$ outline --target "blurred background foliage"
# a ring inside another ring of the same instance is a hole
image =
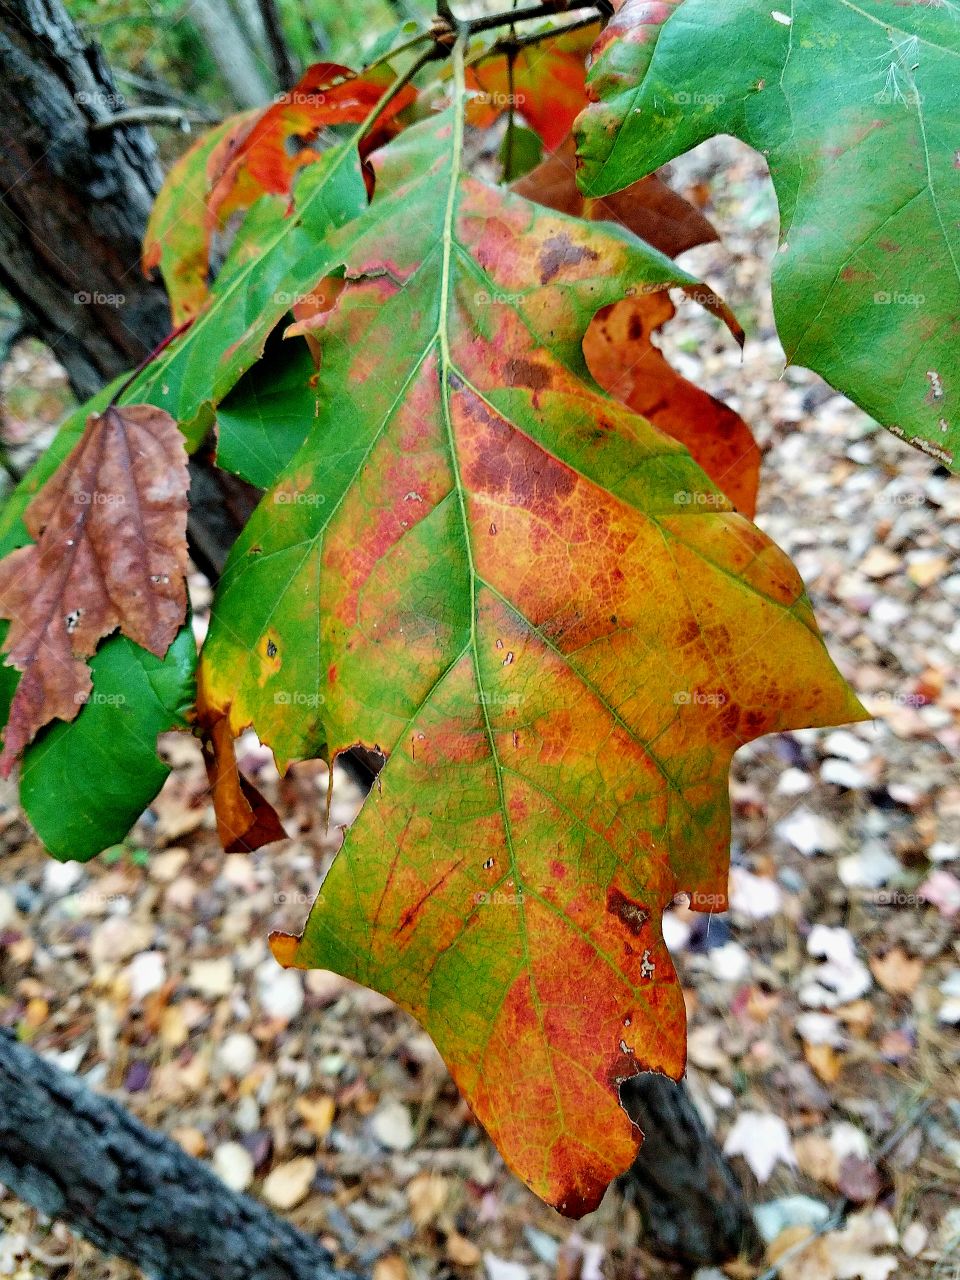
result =
[[[88,38],[101,44],[128,104],[180,106],[201,117],[217,118],[291,86],[292,77],[317,60],[331,60],[357,66],[374,56],[410,22],[424,23],[435,11],[431,0],[363,0],[360,4],[333,0],[312,0],[308,6],[297,0],[67,0],[67,9]],[[251,79],[238,64],[238,39],[259,75],[260,84],[241,84]],[[271,30],[279,30],[285,47],[286,67],[270,37]]]

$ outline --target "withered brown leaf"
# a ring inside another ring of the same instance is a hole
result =
[[[695,246],[717,240],[717,232],[704,214],[656,174],[651,174],[621,191],[603,198],[585,198],[576,186],[576,141],[570,136],[532,171],[513,184],[512,190],[536,202],[570,215],[597,221],[611,221],[624,226],[671,258]]]
[[[0,771],[7,775],[17,757],[42,726],[55,718],[72,721],[92,691],[92,678],[85,659],[93,654],[100,640],[119,627],[125,636],[162,658],[182,623],[186,608],[186,538],[188,471],[183,437],[171,415],[150,405],[124,405],[90,416],[79,442],[26,509],[23,520],[35,543],[16,550],[0,562],[0,617],[10,619],[6,664],[23,672],[12,702],[0,762]]]

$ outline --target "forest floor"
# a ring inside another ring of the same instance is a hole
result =
[[[958,1095],[960,856],[960,483],[872,423],[810,372],[784,368],[768,295],[777,214],[762,160],[724,139],[701,148],[674,169],[674,184],[701,200],[724,239],[684,258],[728,299],[749,330],[745,354],[695,305],[683,303],[663,345],[681,371],[741,411],[766,449],[759,522],[797,562],[832,654],[876,719],[850,728],[771,736],[738,753],[733,768],[732,910],[719,917],[672,909],[665,927],[690,1010],[689,1083],[710,1128],[731,1153],[771,1241],[769,1263],[784,1280],[960,1278],[960,1101]],[[327,973],[282,972],[265,941],[272,928],[299,929],[338,841],[324,829],[325,766],[303,765],[282,781],[255,740],[240,743],[241,764],[278,807],[291,839],[247,857],[220,851],[199,751],[190,736],[168,735],[160,745],[174,772],[126,844],[86,866],[49,860],[20,816],[12,783],[0,795],[0,1022],[213,1164],[234,1187],[249,1188],[377,1280],[415,1280],[452,1275],[499,1280],[638,1280],[676,1274],[642,1253],[636,1212],[612,1191],[596,1213],[573,1225],[541,1204],[510,1175],[460,1099],[428,1038],[386,999]],[[40,1219],[0,1189],[0,1276],[120,1280],[137,1274]],[[35,352],[20,348],[3,376],[6,439],[25,439],[63,403],[62,376]],[[349,823],[362,796],[338,769],[332,822]],[[843,1224],[790,1253],[839,1203]],[[195,579],[200,628],[210,593]]]

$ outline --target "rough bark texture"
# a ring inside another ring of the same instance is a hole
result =
[[[644,1248],[657,1256],[696,1265],[707,1265],[742,1255],[756,1258],[762,1251],[762,1245],[745,1195],[715,1141],[707,1132],[687,1089],[660,1075],[642,1075],[625,1082],[620,1091],[626,1110],[645,1133],[645,1141],[631,1169],[618,1181],[623,1195],[637,1204],[645,1224]]]
[[[141,234],[161,177],[154,144],[143,126],[89,132],[89,125],[111,118],[124,104],[98,47],[85,43],[59,0],[6,0],[0,12],[0,285],[13,296],[30,328],[54,350],[79,394],[86,398],[108,379],[139,362],[163,337],[171,324],[165,295],[161,287],[143,278],[139,266]]]
[[[254,1200],[230,1191],[204,1164],[186,1155],[174,1141],[148,1129],[116,1103],[87,1089],[82,1083],[18,1043],[8,1031],[0,1031],[0,1181],[26,1202],[63,1221],[99,1248],[127,1259],[160,1280],[353,1280],[352,1273],[336,1269],[327,1250]]]

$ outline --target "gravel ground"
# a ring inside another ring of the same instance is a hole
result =
[[[734,406],[753,426],[766,454],[758,522],[797,562],[833,656],[877,719],[845,730],[793,733],[765,739],[738,753],[734,766],[732,908],[727,916],[695,916],[679,904],[668,916],[668,937],[689,999],[691,1088],[758,1205],[774,1263],[785,1280],[960,1276],[960,1105],[956,1089],[960,990],[956,920],[960,909],[960,685],[960,483],[872,423],[809,372],[784,368],[768,297],[777,212],[761,160],[726,139],[702,147],[675,167],[674,183],[703,202],[724,240],[684,256],[733,305],[749,331],[744,357],[711,319],[684,301],[663,345],[680,370]],[[468,1115],[428,1038],[387,1000],[327,973],[283,973],[267,953],[268,930],[299,928],[337,842],[323,830],[324,765],[305,765],[282,781],[255,739],[242,740],[240,761],[278,806],[292,839],[248,857],[219,850],[200,755],[192,739],[170,734],[161,745],[175,772],[126,845],[86,866],[49,861],[20,817],[12,785],[0,797],[0,1022],[134,1111],[329,1244],[345,1263],[375,1268],[376,1280],[483,1274],[490,1280],[615,1280],[672,1274],[639,1251],[637,1215],[614,1195],[579,1225],[561,1219],[518,1185]],[[0,1275],[115,1279],[137,1275],[40,1219],[0,1189]],[[29,376],[33,405],[56,403],[57,372],[20,351],[21,374],[5,374],[6,403]],[[338,769],[332,820],[349,823],[362,796]],[[790,1253],[843,1197],[848,1205],[843,1226]],[[199,578],[193,592],[201,615],[209,594]]]

